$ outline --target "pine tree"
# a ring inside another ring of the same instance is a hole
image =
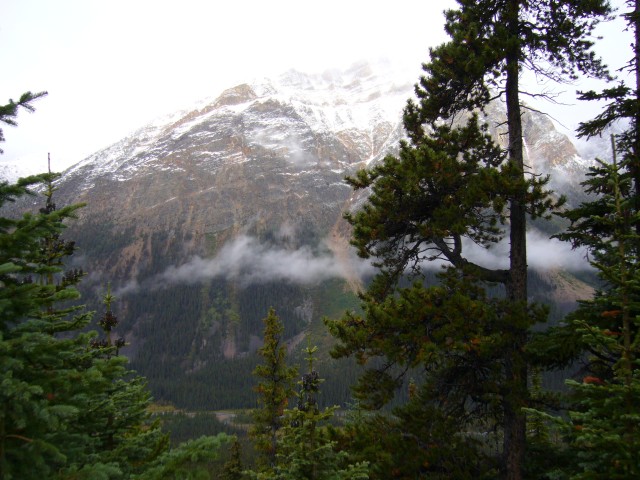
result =
[[[0,422],[0,479],[46,477],[67,461],[70,453],[80,450],[92,442],[88,436],[65,429],[67,422],[79,414],[78,365],[92,361],[86,350],[89,339],[87,333],[67,337],[60,334],[76,332],[90,321],[89,313],[79,313],[73,308],[56,308],[59,302],[77,298],[77,292],[72,286],[78,278],[75,274],[66,275],[59,281],[52,280],[63,271],[59,260],[73,250],[72,244],[60,240],[64,219],[71,217],[78,206],[52,209],[49,202],[38,214],[28,213],[19,218],[1,217],[0,223],[0,360],[2,380]],[[0,184],[1,206],[31,192],[28,188],[40,182],[50,185],[55,176],[46,174],[19,180],[16,185]]]
[[[318,348],[308,345],[305,350],[308,369],[301,379],[297,407],[284,411],[284,426],[278,440],[277,460],[273,470],[259,474],[255,478],[262,480],[270,479],[287,480],[368,480],[368,467],[365,462],[350,464],[347,452],[334,450],[335,442],[330,439],[326,424],[333,418],[336,407],[330,407],[320,411],[318,397],[322,380],[314,367],[314,355]]]
[[[634,201],[633,207],[635,211],[640,211],[640,110],[638,103],[640,96],[640,3],[636,0],[627,0],[625,4],[629,10],[621,14],[627,24],[627,28],[633,35],[632,54],[630,60],[621,70],[629,75],[635,84],[627,85],[623,80],[599,92],[593,91],[580,92],[580,100],[591,101],[603,101],[608,103],[602,112],[593,119],[581,123],[578,129],[578,136],[587,138],[600,135],[613,125],[624,126],[623,132],[616,136],[616,149],[622,156],[617,160],[621,168],[620,174],[624,177],[629,176],[632,180],[631,185]],[[580,223],[590,222],[588,217],[584,215],[579,223],[574,216],[575,221],[573,226],[577,232]],[[640,225],[634,224],[635,231],[640,232]]]
[[[640,250],[640,115],[640,4],[636,1],[627,1],[628,11],[622,14],[634,36],[632,57],[625,68],[635,79],[635,85],[628,86],[622,81],[599,92],[590,91],[582,93],[583,100],[604,100],[608,102],[602,113],[592,120],[582,123],[578,130],[580,136],[590,137],[603,134],[608,127],[617,123],[624,126],[623,132],[612,139],[613,162],[609,163],[600,160],[591,168],[583,185],[595,198],[562,215],[572,222],[566,232],[558,237],[588,249],[591,261],[603,283],[591,300],[582,301],[577,311],[567,317],[565,324],[552,332],[560,355],[555,355],[566,362],[586,357],[587,363],[582,370],[582,380],[570,380],[571,394],[569,398],[568,448],[575,462],[572,478],[633,478],[639,476],[640,400],[640,325],[637,318],[640,313],[637,261]]]
[[[170,479],[193,480],[208,480],[214,478],[213,473],[212,463],[218,459],[225,444],[231,441],[231,437],[223,433],[213,436],[205,436],[182,443],[177,447],[166,451],[152,462],[141,474],[133,476],[136,480],[165,480]]]
[[[446,12],[446,29],[452,40],[431,50],[431,60],[423,66],[426,74],[416,88],[418,103],[410,102],[405,110],[404,122],[411,144],[403,143],[398,157],[388,156],[382,165],[360,173],[349,181],[356,188],[372,188],[368,202],[360,212],[346,216],[354,227],[354,243],[362,257],[374,257],[382,271],[363,298],[365,309],[381,312],[379,324],[368,312],[364,318],[352,314],[329,326],[343,343],[336,355],[356,354],[363,362],[372,357],[383,357],[383,368],[374,370],[360,383],[362,391],[376,392],[372,380],[392,388],[399,386],[406,368],[394,377],[392,367],[413,362],[423,342],[428,321],[419,324],[400,341],[396,349],[377,349],[378,336],[393,335],[398,322],[410,322],[412,315],[399,318],[384,313],[384,299],[400,292],[401,280],[409,269],[419,277],[425,261],[439,259],[451,263],[466,279],[503,284],[508,302],[481,333],[488,336],[499,327],[503,342],[500,353],[502,379],[497,388],[503,438],[501,475],[510,479],[521,479],[525,450],[525,416],[522,410],[528,403],[528,361],[525,351],[530,326],[541,318],[539,309],[527,305],[526,216],[544,217],[556,206],[545,189],[547,180],[526,173],[522,135],[522,110],[519,78],[524,67],[554,81],[571,81],[578,72],[606,78],[606,71],[590,50],[592,44],[588,38],[597,22],[610,13],[608,2],[556,1],[525,2],[520,0],[484,1],[459,0],[460,9]],[[464,240],[488,247],[505,236],[510,240],[509,268],[502,270],[470,262],[464,255]],[[499,98],[505,100],[507,120],[502,128],[507,142],[505,151],[489,133],[493,126],[479,121],[490,102]],[[454,342],[467,336],[464,326],[451,337]],[[427,369],[431,358],[425,357],[420,364]],[[383,403],[389,400],[389,395],[378,398]],[[418,311],[424,307],[410,303]]]
[[[117,316],[113,312],[113,304],[115,300],[109,285],[103,299],[105,311],[97,323],[106,336],[101,340],[95,336],[89,344],[95,354],[94,367],[99,369],[100,376],[95,377],[91,389],[92,394],[86,407],[83,411],[83,422],[91,425],[92,435],[99,440],[97,451],[104,462],[117,464],[125,476],[143,472],[168,448],[168,436],[161,431],[159,420],[152,420],[148,408],[151,403],[151,396],[144,379],[126,368],[128,361],[124,356],[119,355],[119,349],[125,346],[125,338],[119,337],[114,341],[111,336],[118,324]]]
[[[112,310],[115,299],[109,287],[104,297],[105,312],[97,323],[106,337],[101,341],[94,337],[89,342],[91,357],[85,355],[76,367],[83,379],[78,388],[78,417],[68,421],[67,430],[92,437],[94,444],[85,443],[85,450],[73,458],[68,469],[60,468],[61,474],[70,474],[80,467],[86,476],[91,477],[105,465],[115,468],[125,477],[145,470],[168,446],[168,436],[161,431],[159,420],[152,421],[148,409],[151,402],[151,396],[144,379],[127,369],[128,359],[119,354],[119,349],[126,345],[123,338],[112,341],[112,332],[118,326],[118,321]],[[56,233],[42,242],[41,252],[47,265],[64,269],[66,257],[73,253],[76,243],[66,241]],[[82,269],[66,270],[57,284],[69,287],[78,283],[83,275]],[[56,210],[56,205],[53,201],[54,185],[49,179],[45,184],[46,205],[39,213],[48,214]],[[82,306],[59,310],[48,304],[47,309],[48,314],[66,315],[70,312],[82,311]],[[54,283],[54,277],[48,272],[46,284]]]
[[[601,162],[590,171],[590,178],[586,183],[589,190],[598,192],[598,198],[566,214],[575,220],[569,232],[563,236],[589,247],[593,265],[604,283],[592,300],[581,301],[579,309],[567,317],[566,325],[557,329],[556,336],[561,337],[565,330],[574,335],[574,343],[569,351],[587,354],[587,364],[584,368],[581,381],[568,380],[571,391],[569,399],[568,447],[575,461],[573,478],[595,479],[634,478],[640,475],[640,323],[640,273],[637,268],[637,249],[640,239],[635,227],[640,219],[633,194],[635,181],[627,163],[617,164],[615,152],[615,142],[612,138],[614,160],[612,164]],[[588,217],[577,216],[595,210],[599,212]]]
[[[0,216],[0,386],[0,480],[49,478],[100,479],[209,478],[213,461],[217,460],[221,445],[230,439],[226,436],[203,437],[167,451],[168,437],[161,432],[158,421],[152,421],[148,412],[151,397],[144,380],[126,368],[127,359],[119,354],[124,339],[113,340],[112,334],[118,323],[113,310],[115,299],[108,288],[105,298],[105,313],[98,322],[106,338],[98,340],[96,332],[86,332],[93,318],[93,313],[76,304],[79,296],[76,286],[85,273],[78,268],[68,269],[67,265],[76,248],[75,242],[63,239],[66,220],[73,218],[81,204],[58,208],[53,199],[57,174],[49,173],[18,180],[14,185],[0,181],[0,208],[24,196],[35,195],[34,188],[42,184],[46,204],[35,213]],[[32,108],[30,102],[42,95],[25,94],[19,101],[0,108],[0,121],[14,126],[18,107]]]
[[[286,365],[286,346],[283,336],[284,328],[272,307],[264,321],[264,343],[257,353],[263,358],[264,363],[257,366],[253,373],[260,379],[257,388],[259,408],[254,411],[254,425],[251,433],[256,441],[256,446],[263,456],[262,462],[264,468],[270,469],[275,466],[278,447],[277,436],[282,426],[284,411],[294,392],[294,380],[297,375],[297,369]]]
[[[126,359],[91,347],[95,332],[82,332],[92,320],[92,313],[75,304],[79,296],[76,286],[85,273],[78,269],[68,269],[67,264],[76,247],[74,242],[63,239],[65,224],[82,205],[75,205],[58,208],[53,199],[55,174],[49,173],[18,180],[16,184],[0,183],[0,208],[24,196],[36,194],[31,189],[43,185],[45,205],[36,212],[0,217],[0,384],[0,479],[63,478],[125,478],[160,454],[165,443],[163,434],[145,422],[149,394],[139,380],[127,378]],[[0,109],[0,121],[14,126],[18,107],[32,109],[30,102],[45,94],[24,94],[18,103],[12,102]],[[110,403],[125,405],[128,415],[108,414]],[[105,418],[114,419],[111,431],[105,436],[101,434],[106,425]]]
[[[244,478],[244,471],[241,458],[241,445],[236,436],[231,446],[231,454],[229,460],[225,464],[223,468],[222,480],[242,480]]]

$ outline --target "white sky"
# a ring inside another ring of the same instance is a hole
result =
[[[45,169],[47,152],[51,152],[54,170],[60,170],[111,144],[151,120],[207,97],[216,97],[223,89],[264,76],[274,76],[291,68],[307,72],[320,72],[329,68],[342,68],[362,59],[389,58],[404,68],[416,68],[412,81],[417,80],[422,62],[427,60],[428,47],[445,41],[442,11],[454,5],[454,0],[325,0],[316,2],[296,0],[109,0],[0,0],[0,64],[3,70],[0,82],[0,104],[19,96],[22,92],[47,90],[50,95],[37,103],[35,113],[20,112],[17,128],[3,126],[6,142],[0,146],[5,152],[0,161],[37,164],[39,170]],[[617,65],[630,55],[629,40],[619,38],[621,29],[619,25],[602,29],[608,42],[599,53]],[[573,127],[581,117],[565,109],[552,108],[552,114],[568,126]],[[561,90],[575,91],[576,86],[563,86]]]

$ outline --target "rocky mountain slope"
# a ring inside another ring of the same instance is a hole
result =
[[[348,249],[349,230],[341,214],[363,201],[344,183],[344,177],[394,151],[402,135],[401,114],[415,78],[399,83],[364,63],[345,71],[312,76],[290,71],[279,78],[235,86],[195,109],[178,113],[146,126],[116,144],[98,152],[66,171],[58,184],[57,203],[88,203],[66,236],[75,239],[80,249],[76,262],[89,272],[84,283],[86,302],[99,306],[98,298],[110,282],[118,298],[119,329],[130,344],[126,352],[148,379],[156,397],[187,406],[227,407],[226,398],[233,397],[235,403],[251,403],[251,391],[246,387],[252,362],[251,352],[260,344],[261,320],[273,305],[285,323],[285,336],[297,341],[304,330],[318,331],[322,314],[337,315],[341,308],[357,304],[348,292],[358,288],[370,268]],[[555,131],[550,119],[529,111],[524,124],[529,165],[535,173],[552,172],[564,191],[575,192],[584,163],[569,140]],[[578,297],[588,294],[588,289],[575,280],[569,289],[546,258],[547,270],[541,281]],[[497,126],[505,113],[498,104],[487,114]],[[347,395],[347,384],[337,395]]]

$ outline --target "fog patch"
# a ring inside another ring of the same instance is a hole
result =
[[[247,134],[249,142],[274,152],[282,157],[295,167],[300,168],[310,167],[316,164],[318,160],[305,145],[305,138],[301,138],[295,131],[296,125],[290,125],[291,128],[284,128],[277,126],[268,126],[257,129]]]
[[[162,283],[195,283],[212,278],[221,277],[239,281],[243,284],[261,283],[273,281],[286,281],[297,284],[308,285],[334,278],[344,278],[350,265],[344,265],[328,252],[319,255],[306,246],[293,250],[262,244],[254,237],[242,236],[225,245],[213,259],[195,257],[185,264],[168,268],[158,279]]]
[[[195,284],[216,278],[222,278],[239,282],[243,287],[252,284],[279,281],[302,285],[313,285],[329,279],[346,279],[355,274],[361,277],[374,272],[369,262],[362,260],[353,255],[346,261],[340,261],[327,250],[320,248],[320,252],[306,246],[293,250],[261,243],[255,237],[241,236],[224,245],[214,258],[195,256],[185,263],[167,268],[163,273],[141,282],[135,279],[130,280],[115,293],[120,295],[134,293],[142,288],[151,290],[165,288],[179,284]]]
[[[573,249],[570,243],[547,237],[537,231],[528,231],[527,236],[527,264],[529,268],[536,270],[556,270],[583,271],[592,269],[587,257],[587,250],[583,248]],[[466,252],[467,258],[471,261],[485,267],[495,269],[509,269],[509,240],[507,238],[487,249],[471,242],[464,242],[463,252]]]
[[[118,297],[124,295],[137,293],[141,287],[137,279],[133,279],[128,281],[122,286],[117,289],[113,294]]]
[[[214,258],[195,256],[183,264],[171,266],[160,274],[142,281],[131,279],[116,291],[115,295],[124,295],[138,292],[142,289],[151,290],[169,288],[173,285],[192,285],[219,278],[237,282],[242,286],[271,282],[286,282],[299,285],[314,285],[330,279],[352,279],[354,275],[361,279],[376,273],[371,261],[358,258],[353,251],[346,259],[338,260],[323,244],[316,249],[306,246],[294,249],[262,243],[254,237],[243,235],[225,244]],[[573,249],[569,243],[549,238],[535,231],[527,232],[528,266],[536,270],[557,270],[580,271],[593,269],[587,259],[585,249]],[[509,265],[509,240],[505,239],[487,249],[467,241],[463,243],[463,252],[469,261],[490,269],[507,269]],[[439,260],[431,262],[424,262],[421,266],[426,269],[439,269],[448,262]],[[286,227],[282,233],[292,234]]]
[[[529,268],[540,271],[549,270],[564,270],[576,272],[593,269],[587,257],[587,250],[583,248],[573,249],[569,243],[550,238],[537,231],[528,231],[527,236],[527,263]],[[470,262],[489,269],[509,269],[509,240],[507,236],[501,241],[487,248],[479,245],[467,239],[463,239],[462,255]],[[438,270],[451,264],[443,259],[421,262],[421,268],[428,270]]]
[[[570,243],[546,237],[539,232],[533,231],[527,233],[528,266],[538,270],[547,270],[556,269],[572,271],[583,271],[593,269],[587,257],[587,249],[583,248],[579,248],[573,249]]]

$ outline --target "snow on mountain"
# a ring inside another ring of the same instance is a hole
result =
[[[292,175],[324,168],[343,175],[353,171],[354,166],[363,166],[380,159],[387,153],[395,150],[403,133],[401,125],[402,110],[412,92],[414,78],[399,75],[390,65],[381,62],[376,64],[359,63],[344,71],[330,70],[320,74],[307,74],[292,70],[274,79],[261,79],[227,89],[216,98],[200,102],[196,107],[171,114],[143,127],[119,142],[94,154],[69,169],[66,175],[82,177],[84,188],[93,187],[96,178],[107,177],[119,181],[126,181],[134,176],[159,171],[179,171],[185,167],[184,163],[199,163],[213,170],[225,165],[249,161],[245,150],[255,148],[266,149],[287,159],[292,170],[286,173]],[[581,157],[570,139],[556,130],[548,116],[528,110],[524,117],[524,130],[529,166],[534,173],[554,173],[563,184],[569,179],[573,188],[577,188],[583,172],[591,163],[592,148]],[[323,162],[322,152],[315,152],[319,139],[336,138],[344,147],[341,157]],[[499,131],[505,107],[497,102],[488,112],[488,122],[493,123],[497,138],[503,138]],[[228,150],[226,140],[235,136],[243,148]]]
[[[67,171],[68,176],[82,175],[85,188],[90,188],[97,177],[108,175],[120,181],[130,178],[144,167],[179,169],[177,165],[162,165],[164,157],[189,150],[191,154],[189,161],[207,162],[215,169],[220,151],[201,150],[193,154],[194,146],[207,144],[226,126],[233,124],[241,116],[247,146],[277,149],[295,164],[317,164],[317,159],[307,153],[310,145],[305,145],[303,139],[315,136],[337,135],[346,148],[357,156],[357,161],[371,162],[395,146],[399,137],[402,109],[412,90],[412,81],[396,82],[388,72],[381,74],[369,64],[357,64],[345,72],[329,71],[322,74],[308,75],[295,71],[289,71],[275,79],[263,79],[228,89],[214,100],[195,109],[176,113],[145,126],[119,142],[90,156]],[[338,172],[344,172],[354,159],[344,158],[330,166]],[[265,122],[264,111],[271,108],[278,110],[272,122]],[[235,160],[227,157],[226,162]]]

